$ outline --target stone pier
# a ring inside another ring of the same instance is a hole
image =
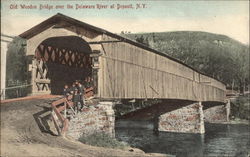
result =
[[[158,128],[159,131],[175,132],[192,133],[198,133],[202,134],[205,133],[204,124],[204,117],[201,103],[195,103],[189,105],[170,112],[163,114],[159,117]]]
[[[228,102],[226,105],[222,105],[211,107],[205,110],[204,109],[205,122],[214,123],[218,123],[225,122],[229,121],[230,105]]]
[[[115,133],[114,128],[115,116],[114,111],[112,107],[113,106],[113,102],[100,102],[98,105],[85,108],[83,112],[78,113],[74,118],[69,121],[69,127],[67,133],[67,135],[73,137],[74,139],[78,139],[82,134],[87,135],[85,136],[90,135],[94,133],[100,132],[105,133],[113,137],[114,137]]]

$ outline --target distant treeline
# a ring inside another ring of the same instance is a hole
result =
[[[242,91],[246,89],[250,85],[249,74],[249,45],[245,45],[224,35],[221,35],[204,32],[179,31],[177,32],[146,33],[130,34],[132,33],[122,34],[122,35],[133,40],[137,41],[177,59],[194,68],[212,77],[220,80],[226,84],[228,88],[238,89]]]

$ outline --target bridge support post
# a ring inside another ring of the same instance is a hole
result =
[[[32,61],[31,65],[32,64],[31,78],[31,82],[32,88],[31,95],[35,95],[35,94],[37,91],[35,82],[36,74],[36,68],[37,68],[35,63],[35,59],[33,57]]]
[[[193,133],[198,133],[202,134],[205,133],[204,124],[204,117],[203,113],[202,106],[201,102],[192,104],[189,105],[170,112],[163,114],[159,117],[158,126],[158,130],[161,131],[174,132]]]
[[[100,103],[95,106],[90,106],[84,109],[83,112],[78,113],[74,118],[70,120],[69,125],[68,132],[67,130],[67,135],[73,137],[71,138],[77,139],[82,136],[82,135],[87,136],[97,133],[104,133],[112,137],[116,136],[115,135],[115,129],[114,131],[115,123],[115,116],[113,108],[113,102],[98,102]]]
[[[115,113],[113,109],[114,103],[115,102],[99,102],[101,106],[102,104],[103,108],[105,108],[107,118],[108,128],[107,133],[113,137],[115,137]]]
[[[230,121],[230,117],[228,116],[230,116],[231,106],[230,99],[227,99],[226,108],[226,118],[228,123]]]

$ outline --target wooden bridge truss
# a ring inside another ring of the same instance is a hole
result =
[[[40,44],[37,48],[35,52],[35,59],[34,57],[32,68],[33,66],[33,79],[35,86],[33,87],[33,91],[40,92],[40,93],[45,92],[50,92],[51,88],[51,82],[50,77],[51,79],[51,73],[49,72],[48,63],[58,64],[59,65],[64,65],[73,68],[78,68],[91,69],[92,61],[90,55],[85,53],[75,51],[63,48],[56,48],[48,45]],[[65,74],[65,77],[67,77],[67,74]]]

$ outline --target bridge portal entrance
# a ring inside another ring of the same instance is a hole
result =
[[[33,66],[32,77],[34,82],[33,89],[33,93],[37,93],[37,94],[41,93],[62,94],[62,90],[65,84],[71,85],[76,80],[80,80],[84,81],[84,80],[88,79],[92,82],[92,61],[90,55],[92,51],[88,43],[79,37],[73,36],[61,36],[59,37],[55,37],[49,38],[41,42],[39,46],[36,48],[35,53],[34,59],[32,64]]]

